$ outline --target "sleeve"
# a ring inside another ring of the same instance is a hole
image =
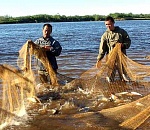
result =
[[[52,44],[52,48],[50,50],[51,54],[55,56],[59,56],[61,54],[62,48],[59,42],[55,40],[54,40]]]
[[[123,44],[122,42],[123,46],[123,49],[128,49],[129,48],[131,44],[131,40],[128,34],[124,29],[123,31],[123,35],[122,33],[123,39]]]
[[[106,35],[102,35],[99,49],[99,53],[97,57],[98,62],[99,61],[103,59],[104,58],[106,51],[107,53],[107,47],[108,49],[107,44],[107,42],[105,36]]]

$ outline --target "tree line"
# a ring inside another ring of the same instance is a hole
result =
[[[77,16],[79,15],[71,16],[60,15],[58,14],[54,15],[42,14],[38,14],[40,15],[26,16],[14,17],[6,15],[7,16],[0,16],[0,24],[7,24],[24,23],[34,23],[51,22],[71,22],[88,21],[102,21],[108,16],[95,14],[93,15]],[[137,14],[127,13],[129,14],[123,13],[110,13],[109,16],[111,16],[115,19],[118,20],[133,20],[146,19],[150,20],[150,14]]]

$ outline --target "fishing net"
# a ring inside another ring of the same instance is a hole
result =
[[[94,86],[94,87],[98,86],[102,92],[106,97],[110,97],[110,100],[113,100],[114,102],[118,102],[118,104],[116,107],[104,109],[100,111],[100,113],[107,117],[115,120],[119,122],[120,122],[120,126],[125,127],[123,128],[135,129],[138,127],[146,120],[150,117],[150,97],[149,93],[150,91],[149,87],[150,79],[150,67],[148,66],[143,65],[133,61],[121,52],[121,44],[117,44],[113,50],[108,56],[105,60],[106,60],[106,63],[102,63],[100,70],[94,67],[89,70],[81,75],[81,79],[90,79],[89,87]],[[139,95],[138,97],[129,102],[123,102],[128,99],[128,94],[132,95],[132,99],[135,95]],[[94,78],[95,77],[93,82],[90,78],[91,74]],[[124,96],[126,95],[127,97]]]
[[[54,88],[58,88],[58,91],[66,92],[70,90],[81,89],[88,93],[88,94],[93,93],[97,94],[98,93],[104,96],[106,100],[115,104],[110,106],[109,106],[97,112],[107,117],[119,122],[119,126],[124,128],[135,129],[138,127],[148,119],[150,115],[149,107],[150,107],[149,97],[150,88],[149,90],[150,80],[150,67],[133,61],[121,52],[121,45],[118,43],[105,59],[102,62],[100,68],[93,67],[85,72],[77,79],[73,79],[64,75],[59,74],[54,72],[51,65],[48,61],[45,51],[39,46],[35,44],[31,41],[27,41],[23,46],[19,52],[19,56],[17,62],[19,69],[6,65],[1,65],[0,68],[1,73],[0,76],[3,90],[0,95],[3,100],[0,103],[2,107],[0,108],[1,120],[0,124],[4,118],[4,114],[6,113],[8,114],[7,118],[14,117],[14,113],[13,112],[17,109],[21,109],[20,105],[26,98],[31,97],[36,97],[37,93],[36,89],[39,77],[37,71],[37,59],[43,64],[47,71],[51,84],[46,84],[46,86],[52,86],[54,90]],[[83,116],[87,115],[84,112]],[[95,112],[90,112],[91,114]],[[82,115],[80,113],[80,118]]]
[[[45,67],[49,74],[51,80],[51,84],[54,86],[58,86],[56,75],[47,59],[45,51],[37,45],[33,43],[33,42],[29,40],[24,44],[19,52],[19,56],[17,62],[17,64],[19,68],[16,68],[12,66],[3,64],[4,65],[0,65],[0,88],[2,88],[0,91],[0,98],[3,102],[0,102],[1,107],[0,110],[0,130],[4,123],[6,123],[11,124],[12,122],[24,108],[24,112],[26,108],[31,101],[29,100],[34,100],[35,102],[35,99],[39,101],[36,96],[36,92],[35,87],[39,78],[37,74],[37,68],[36,70],[35,60],[39,59],[40,61]]]
[[[33,43],[33,42],[29,40],[29,41],[26,42],[26,45],[25,43],[19,52],[19,55],[17,63],[20,69],[24,71],[24,72],[28,72],[28,70],[34,70],[34,68],[33,67],[37,65],[32,64],[34,59],[34,58],[31,57],[33,56],[41,62],[45,67],[48,72],[49,75],[51,80],[52,85],[56,85],[58,84],[57,81],[56,75],[51,65],[48,61],[46,54],[46,52],[40,47],[38,47],[40,46]],[[34,63],[36,63],[35,61]]]
[[[2,99],[2,102],[0,102],[1,106],[0,111],[0,124],[6,123],[7,122],[8,124],[12,122],[11,121],[19,115],[21,110],[24,110],[24,115],[25,113],[25,104],[27,103],[25,99],[33,97],[35,94],[34,86],[35,86],[34,82],[31,80],[29,79],[32,77],[28,77],[26,73],[26,75],[24,75],[19,71],[15,68],[11,66],[7,65],[0,65],[0,73],[1,83],[0,85],[2,88],[0,95],[0,99]],[[31,76],[31,73],[30,74]]]

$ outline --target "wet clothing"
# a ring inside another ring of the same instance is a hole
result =
[[[53,69],[55,70],[53,71],[57,71],[58,67],[56,59],[56,56],[59,56],[61,52],[62,48],[58,41],[57,41],[53,38],[50,36],[50,37],[45,39],[45,38],[42,37],[36,40],[34,43],[40,45],[42,47],[47,46],[45,45],[53,47],[49,50],[51,51],[46,51],[46,54],[48,59],[51,64]],[[44,71],[45,69],[41,62],[38,63],[39,69],[39,70]]]
[[[102,35],[100,44],[99,53],[97,57],[98,62],[101,58],[102,60],[105,55],[106,54],[107,54],[114,48],[116,43],[121,43],[123,44],[122,49],[122,51],[125,55],[126,53],[126,49],[128,49],[130,47],[131,41],[129,36],[125,30],[117,26],[116,26],[114,30],[113,31],[107,30],[106,31],[103,35]]]

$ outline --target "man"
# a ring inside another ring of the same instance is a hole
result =
[[[96,67],[99,68],[101,64],[101,60],[104,58],[105,54],[109,54],[110,51],[115,47],[116,43],[120,43],[121,45],[121,49],[124,54],[126,54],[126,49],[130,48],[131,42],[130,38],[127,32],[123,29],[117,26],[114,26],[115,22],[113,18],[111,16],[107,16],[105,20],[105,24],[107,29],[103,35],[102,35],[100,44],[99,53],[97,59]],[[113,74],[109,75],[108,74],[107,80],[110,81],[114,80],[114,76],[111,76],[115,74]],[[124,78],[121,80],[126,80],[124,73],[121,77]]]
[[[40,38],[35,41],[35,45],[36,44],[40,45],[40,47],[44,48],[46,52],[47,57],[49,61],[52,66],[53,70],[57,73],[58,65],[57,66],[56,56],[59,56],[61,52],[62,48],[59,42],[54,39],[54,38],[50,36],[52,32],[52,26],[49,24],[44,24],[43,27],[43,31],[42,29],[43,35],[44,36]],[[39,69],[39,73],[40,79],[42,83],[47,83],[48,81],[48,74],[44,67],[40,61],[38,61]]]

